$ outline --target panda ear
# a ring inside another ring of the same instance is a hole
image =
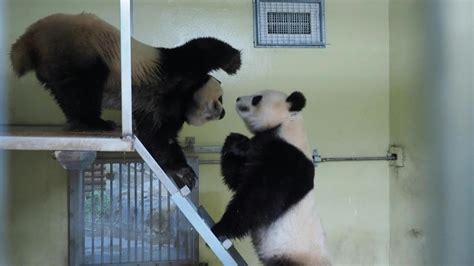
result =
[[[290,106],[289,111],[292,112],[298,112],[302,110],[305,106],[306,100],[304,96],[301,92],[295,91],[296,92],[292,92],[287,98],[286,101],[290,103]]]

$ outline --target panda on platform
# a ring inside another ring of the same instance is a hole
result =
[[[174,177],[179,186],[187,185],[193,187],[197,177],[186,162],[184,154],[177,141],[177,136],[184,122],[198,127],[208,121],[222,119],[225,113],[222,103],[222,89],[219,82],[208,73],[220,69],[232,75],[239,70],[241,63],[240,51],[222,41],[210,37],[194,39],[180,46],[173,48],[151,47],[132,38],[132,81],[134,126],[138,136],[150,152],[166,171]],[[76,15],[62,14],[54,14],[41,19],[29,26],[26,31],[12,46],[10,57],[14,71],[20,77],[30,71],[35,71],[37,78],[54,97],[66,117],[68,130],[113,130],[115,123],[101,119],[102,108],[121,109],[121,96],[120,33],[118,29],[92,14],[81,13]]]
[[[221,164],[224,181],[234,194],[221,220],[214,225],[212,230],[219,237],[240,238],[250,233],[252,240],[260,259],[264,265],[331,265],[325,242],[325,235],[316,208],[314,185],[314,167],[301,113],[306,101],[302,93],[294,92],[289,95],[275,91],[263,91],[257,94],[237,98],[236,110],[254,136],[250,139],[238,133],[232,133],[226,138],[222,151]]]

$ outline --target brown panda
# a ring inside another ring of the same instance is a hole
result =
[[[180,46],[172,48],[151,47],[132,38],[132,72],[133,112],[136,134],[165,170],[174,177],[179,186],[187,185],[193,188],[197,176],[187,164],[182,150],[177,141],[177,135],[184,122],[198,126],[210,120],[222,119],[225,113],[222,103],[222,89],[219,82],[208,73],[220,69],[231,75],[239,70],[241,63],[240,51],[226,43],[214,38],[207,37],[194,39]],[[111,130],[115,127],[113,122],[101,119],[102,107],[119,109],[121,104],[120,93],[120,31],[113,26],[92,14],[81,13],[76,15],[62,14],[50,15],[30,25],[22,36],[12,45],[10,57],[13,68],[19,77],[30,71],[35,71],[37,78],[53,96],[65,115],[68,130]]]

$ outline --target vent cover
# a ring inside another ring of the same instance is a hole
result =
[[[309,0],[291,1],[269,0],[254,0],[254,16],[255,46],[258,47],[325,47],[324,20],[324,0]]]

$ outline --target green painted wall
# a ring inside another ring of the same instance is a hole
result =
[[[473,64],[474,60],[472,51],[474,36],[472,15],[474,11],[474,3],[468,1],[391,0],[389,9],[390,17],[390,142],[402,146],[405,152],[405,166],[401,168],[391,168],[390,176],[390,263],[394,265],[472,265],[474,260],[473,202],[474,198],[473,175],[474,142],[473,93]]]
[[[412,1],[390,1],[390,143],[404,147],[405,163],[404,168],[391,168],[390,175],[390,263],[394,265],[429,265],[435,262],[427,259],[432,257],[430,253],[430,247],[426,245],[426,236],[429,236],[430,224],[431,201],[430,197],[434,188],[430,185],[430,166],[433,166],[432,159],[428,154],[430,130],[426,125],[426,102],[424,98],[428,93],[424,81],[424,66],[426,57],[425,48],[424,7],[423,1],[414,0]]]
[[[174,46],[194,37],[208,35],[222,38],[243,51],[243,65],[239,74],[231,78],[220,72],[216,74],[225,88],[224,102],[228,111],[225,119],[200,128],[186,127],[181,136],[195,136],[199,145],[220,145],[230,131],[247,132],[233,109],[234,99],[239,95],[252,93],[260,89],[301,90],[308,97],[305,114],[310,142],[324,156],[352,156],[385,155],[389,142],[389,25],[388,0],[338,0],[326,1],[326,18],[328,47],[324,49],[257,49],[253,47],[252,1],[143,1],[135,0],[135,36],[146,43],[163,46]],[[389,168],[385,162],[362,163],[328,163],[316,168],[317,200],[323,223],[328,235],[328,244],[336,265],[351,264],[372,265],[389,263]],[[61,264],[65,259],[67,242],[66,203],[66,174],[46,152],[12,152],[10,179],[12,183],[10,222],[12,260],[15,265]],[[9,40],[13,42],[30,22],[54,12],[92,12],[118,26],[118,1],[46,1],[10,0],[6,19],[10,22]],[[42,90],[32,74],[18,81],[10,72],[9,111],[11,123],[61,124],[65,119],[48,94]],[[220,180],[219,167],[212,165],[202,165],[200,171],[201,202],[216,220],[221,216],[230,195]],[[245,239],[236,244],[251,265],[257,265],[257,260],[249,241]],[[201,259],[213,265],[220,265],[208,249],[202,246]],[[36,189],[35,193],[22,193],[22,183]],[[33,221],[40,221],[41,238],[37,237]],[[57,246],[44,245],[45,234]],[[118,112],[106,112],[107,117],[118,119]],[[27,199],[32,204],[27,207],[37,211],[28,213],[24,203]],[[40,215],[40,207],[49,210]],[[30,170],[32,177],[26,176],[26,170]],[[28,161],[28,169],[22,165]]]

